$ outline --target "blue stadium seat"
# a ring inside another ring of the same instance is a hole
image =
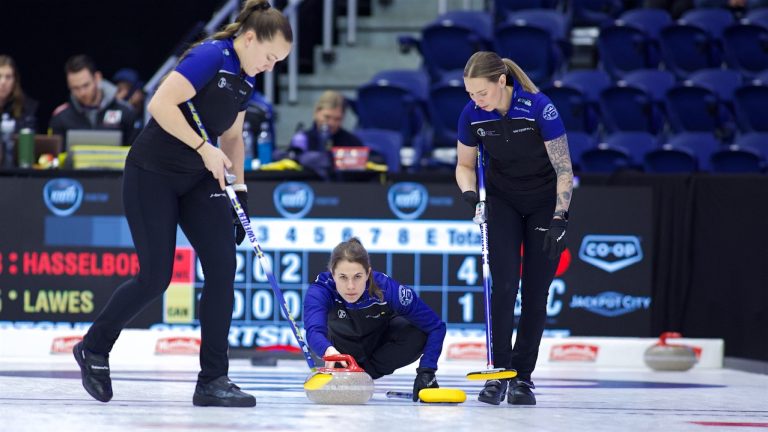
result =
[[[458,119],[463,109],[470,100],[464,86],[462,74],[458,73],[451,76],[446,76],[439,82],[431,86],[429,94],[429,104],[432,123],[434,130],[434,147],[451,147],[455,148],[457,140],[457,127]]]
[[[601,28],[597,43],[600,67],[615,79],[620,79],[633,70],[643,69],[658,68],[660,61],[656,44],[653,38],[643,30],[626,24],[618,19],[615,24]]]
[[[641,69],[629,73],[622,79],[629,85],[641,88],[651,95],[656,102],[660,103],[665,100],[667,91],[675,85],[676,81],[674,75],[668,71],[656,69]]]
[[[526,73],[533,82],[539,85],[549,82],[555,74],[559,74],[564,65],[565,55],[560,45],[550,31],[531,25],[522,25],[513,22],[501,24],[494,33],[494,43],[496,52],[501,56],[515,61]]]
[[[573,87],[563,85],[562,81],[557,81],[552,85],[541,90],[547,95],[556,107],[562,119],[565,129],[569,132],[582,132],[592,134],[596,132],[598,124],[598,119],[595,108],[591,108],[592,104],[580,90]]]
[[[689,74],[698,70],[719,66],[722,61],[715,40],[709,32],[695,25],[683,24],[677,24],[666,27],[661,31],[660,40],[662,57],[667,70],[671,71],[679,78],[686,78]]]
[[[408,36],[401,36],[399,39],[402,50],[406,50],[415,45],[421,54],[424,62],[424,67],[429,74],[433,82],[439,81],[444,73],[458,69],[462,70],[470,56],[477,51],[491,49],[491,44],[493,23],[489,13],[478,11],[457,10],[443,14],[422,29],[420,41]]]
[[[621,14],[619,19],[628,25],[644,30],[653,40],[658,40],[662,29],[674,23],[670,15],[666,10],[653,8],[637,8],[628,10]]]
[[[593,70],[572,70],[567,72],[562,76],[561,80],[563,84],[579,89],[587,98],[591,103],[597,103],[601,92],[612,84],[611,77],[605,72],[601,70]]]
[[[592,135],[583,132],[573,131],[567,131],[567,138],[571,160],[575,170],[582,170],[582,156],[584,152],[593,148],[596,147],[596,141]]]
[[[400,159],[400,152],[403,143],[402,136],[399,132],[381,129],[358,129],[353,132],[363,143],[371,149],[384,157],[389,173],[399,173],[401,168]]]
[[[683,148],[689,150],[697,158],[699,170],[706,171],[710,170],[710,162],[712,153],[724,147],[720,142],[712,133],[683,133],[672,136],[665,145],[666,147],[679,148]]]
[[[743,80],[742,75],[736,70],[715,68],[711,69],[706,69],[698,71],[690,75],[689,80],[694,84],[707,88],[717,94],[720,100],[730,105],[732,104],[735,90],[743,85]]]
[[[431,130],[428,123],[428,108],[427,101],[428,77],[422,71],[400,70],[380,71],[367,83],[359,87],[357,91],[357,100],[355,106],[358,118],[358,129],[386,129],[400,132],[403,138],[403,145],[415,149],[417,162],[421,160],[422,155],[429,151],[431,144]]]
[[[696,156],[688,149],[684,147],[676,147],[668,145],[664,145],[663,147],[646,153],[644,160],[644,167],[646,172],[653,173],[692,173],[696,171],[698,167]]]
[[[724,33],[724,43],[725,57],[729,67],[738,70],[746,77],[751,78],[768,68],[768,28],[756,25],[748,24],[737,24],[727,28]]]
[[[675,132],[702,132],[717,133],[727,138],[733,133],[728,114],[724,109],[717,94],[706,88],[687,82],[682,85],[675,86],[667,92],[666,103],[666,109],[669,122]]]
[[[511,14],[519,10],[530,9],[552,9],[556,7],[559,0],[493,0],[493,9],[496,23],[506,21]]]
[[[581,156],[581,167],[583,171],[588,172],[608,173],[633,168],[632,158],[627,150],[620,147],[611,146],[605,143],[600,143],[595,147],[583,152]]]
[[[743,134],[736,138],[734,144],[739,146],[741,148],[750,148],[755,150],[761,155],[764,160],[768,161],[768,132],[753,132],[751,133]]]
[[[638,87],[626,85],[623,81],[619,83],[622,84],[605,89],[601,94],[600,101],[603,122],[608,132],[626,131],[647,132],[658,135],[663,129],[663,115],[658,108],[651,95]]]
[[[724,8],[697,8],[686,11],[678,22],[697,26],[709,32],[716,41],[721,41],[725,29],[736,22],[732,12]]]
[[[732,145],[727,148],[716,151],[712,154],[710,163],[713,172],[728,173],[761,173],[764,167],[764,160],[759,152],[747,147],[742,148],[737,145]]]
[[[642,166],[644,155],[648,152],[659,148],[659,143],[657,138],[652,134],[645,132],[619,132],[609,135],[604,141],[612,147],[618,147],[627,150],[633,161],[637,166]]]
[[[745,21],[754,24],[767,28],[768,28],[768,7],[762,7],[760,8],[750,9],[746,14],[744,18]]]
[[[746,132],[768,132],[768,83],[761,85],[749,85],[743,86],[735,90],[734,95],[734,104],[737,122],[741,131]]]
[[[600,26],[608,24],[616,18],[624,10],[624,6],[622,0],[571,0],[573,22],[574,26]]]

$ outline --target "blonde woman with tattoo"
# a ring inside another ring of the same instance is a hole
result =
[[[463,73],[465,88],[471,99],[461,114],[458,123],[458,133],[456,178],[464,199],[474,208],[480,205],[477,190],[476,159],[478,144],[482,144],[485,156],[484,163],[490,268],[493,279],[491,306],[493,355],[496,367],[516,369],[519,376],[510,380],[488,380],[477,398],[482,402],[499,405],[507,395],[507,402],[514,405],[536,405],[531,376],[535,366],[546,317],[548,291],[564,248],[573,181],[573,174],[565,130],[557,110],[548,97],[541,93],[517,64],[492,52],[477,52],[468,60]],[[515,321],[514,308],[519,285],[522,291],[522,310],[517,327],[517,336],[513,349],[511,341]]]

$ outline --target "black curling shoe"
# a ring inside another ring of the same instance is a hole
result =
[[[73,347],[73,354],[81,370],[82,385],[89,394],[98,401],[105,402],[110,401],[113,396],[108,359],[108,354],[103,355],[90,352],[85,349],[82,341]]]
[[[508,403],[515,405],[536,405],[536,398],[532,391],[535,387],[532,381],[523,379],[516,378],[511,381],[508,392]]]
[[[478,400],[482,402],[495,405],[499,405],[504,399],[509,383],[509,379],[504,379],[500,380],[487,380],[482,391],[479,393]]]
[[[249,394],[242,392],[239,387],[229,380],[228,376],[222,376],[210,382],[205,384],[198,382],[196,386],[193,398],[193,405],[198,406],[237,407],[253,407],[257,404],[255,397]]]

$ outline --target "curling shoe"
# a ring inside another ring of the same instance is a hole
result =
[[[253,407],[257,404],[254,396],[241,391],[239,387],[229,380],[228,376],[222,376],[210,382],[205,384],[198,382],[196,386],[193,398],[193,405],[198,406],[237,407]]]
[[[508,392],[508,403],[514,405],[536,405],[536,399],[534,393],[531,391],[536,387],[530,379],[526,380],[524,379],[516,378],[511,381]]]
[[[113,396],[108,359],[108,354],[99,354],[91,352],[85,349],[82,341],[73,346],[73,354],[80,368],[83,388],[94,398],[99,401],[104,402],[110,401]]]
[[[509,379],[504,379],[500,380],[490,380],[486,381],[485,386],[478,396],[478,400],[482,402],[495,405],[499,405],[504,399],[509,383]]]

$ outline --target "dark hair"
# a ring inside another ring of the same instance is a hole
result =
[[[494,52],[486,51],[479,51],[472,55],[466,63],[463,74],[464,78],[485,78],[492,82],[498,82],[501,75],[507,75],[507,83],[511,83],[510,77],[516,79],[524,89],[532,94],[540,92],[536,86],[522,69],[513,61],[507,58],[502,58]]]
[[[18,120],[22,117],[24,101],[25,101],[25,96],[21,86],[21,80],[18,68],[12,57],[5,55],[0,55],[0,66],[8,66],[11,68],[14,79],[14,83],[13,88],[9,96],[9,100],[13,101],[11,111],[12,116]],[[8,101],[4,101],[6,104]]]
[[[370,259],[367,251],[358,238],[354,237],[339,244],[333,250],[328,265],[329,271],[333,274],[338,263],[342,260],[360,264],[367,271],[371,268]],[[371,296],[376,296],[379,300],[383,300],[383,294],[373,278],[373,272],[371,271],[368,278],[369,286],[368,291]]]
[[[215,33],[205,40],[222,40],[230,38],[249,30],[253,30],[259,42],[272,40],[276,33],[281,33],[287,42],[293,43],[293,34],[288,20],[280,11],[272,8],[268,0],[246,0],[241,11],[234,22],[227,25],[221,30]],[[180,58],[181,61],[189,52],[193,48],[203,42],[203,40],[192,45]]]
[[[64,69],[67,74],[75,73],[79,72],[84,69],[86,69],[92,74],[96,74],[96,67],[93,59],[88,56],[83,54],[79,54],[71,57],[66,61]]]

